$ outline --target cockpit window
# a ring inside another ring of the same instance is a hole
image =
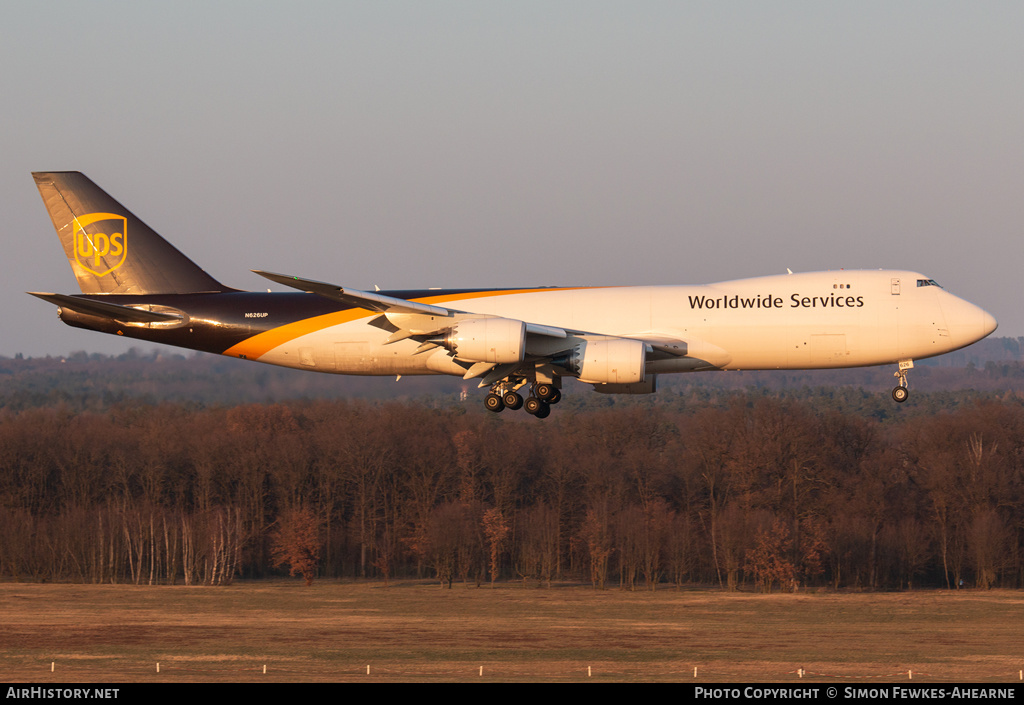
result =
[[[917,287],[934,286],[942,288],[935,280],[931,279],[917,279]]]

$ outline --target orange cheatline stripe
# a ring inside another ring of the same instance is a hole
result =
[[[355,308],[347,310],[329,313],[304,319],[265,331],[240,342],[223,352],[224,355],[255,360],[278,346],[302,336],[333,326],[382,314],[362,308]],[[599,287],[564,287],[562,288],[547,288],[469,292],[431,296],[411,300],[421,303],[436,304],[479,298],[530,293],[586,289]]]
[[[224,355],[249,359],[257,359],[270,350],[295,338],[332,326],[375,315],[376,313],[358,308],[311,317],[265,331],[238,343],[222,353]]]

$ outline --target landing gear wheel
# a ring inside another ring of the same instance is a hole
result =
[[[562,396],[560,390],[555,388],[551,397],[546,400],[548,404],[552,405],[557,404],[561,400]]]
[[[550,414],[550,405],[542,401],[541,406],[535,414],[536,418],[547,418]]]
[[[534,393],[540,400],[548,402],[557,394],[559,394],[557,389],[554,385],[546,383],[540,383],[535,386]]]
[[[522,407],[524,402],[522,397],[517,393],[513,391],[505,393],[502,399],[505,407],[513,410],[517,410]]]
[[[903,403],[908,399],[909,395],[909,391],[906,387],[898,386],[893,389],[892,394],[894,400],[899,403]]]
[[[501,396],[491,393],[485,397],[484,404],[486,409],[496,413],[502,411],[506,405]]]
[[[532,415],[539,416],[541,408],[549,406],[546,403],[534,396],[529,396],[524,403],[524,408],[526,412]]]

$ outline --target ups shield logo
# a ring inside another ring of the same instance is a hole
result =
[[[73,242],[76,262],[86,270],[96,276],[101,277],[117,269],[125,263],[127,251],[127,221],[125,217],[108,213],[94,213],[75,218],[73,222]]]

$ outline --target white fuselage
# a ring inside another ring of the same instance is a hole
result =
[[[666,339],[686,341],[688,351],[685,357],[648,361],[647,371],[654,374],[702,369],[793,369],[849,367],[884,364],[939,355],[973,343],[996,329],[995,319],[983,310],[949,293],[923,275],[905,270],[825,272],[772,276],[699,286],[669,286],[566,288],[428,296],[417,301],[575,331],[648,340]],[[385,345],[389,333],[368,323],[379,315],[359,308],[305,321],[273,335],[257,336],[231,352],[272,364],[344,374],[464,374],[443,348],[413,355],[420,343],[410,339]]]

